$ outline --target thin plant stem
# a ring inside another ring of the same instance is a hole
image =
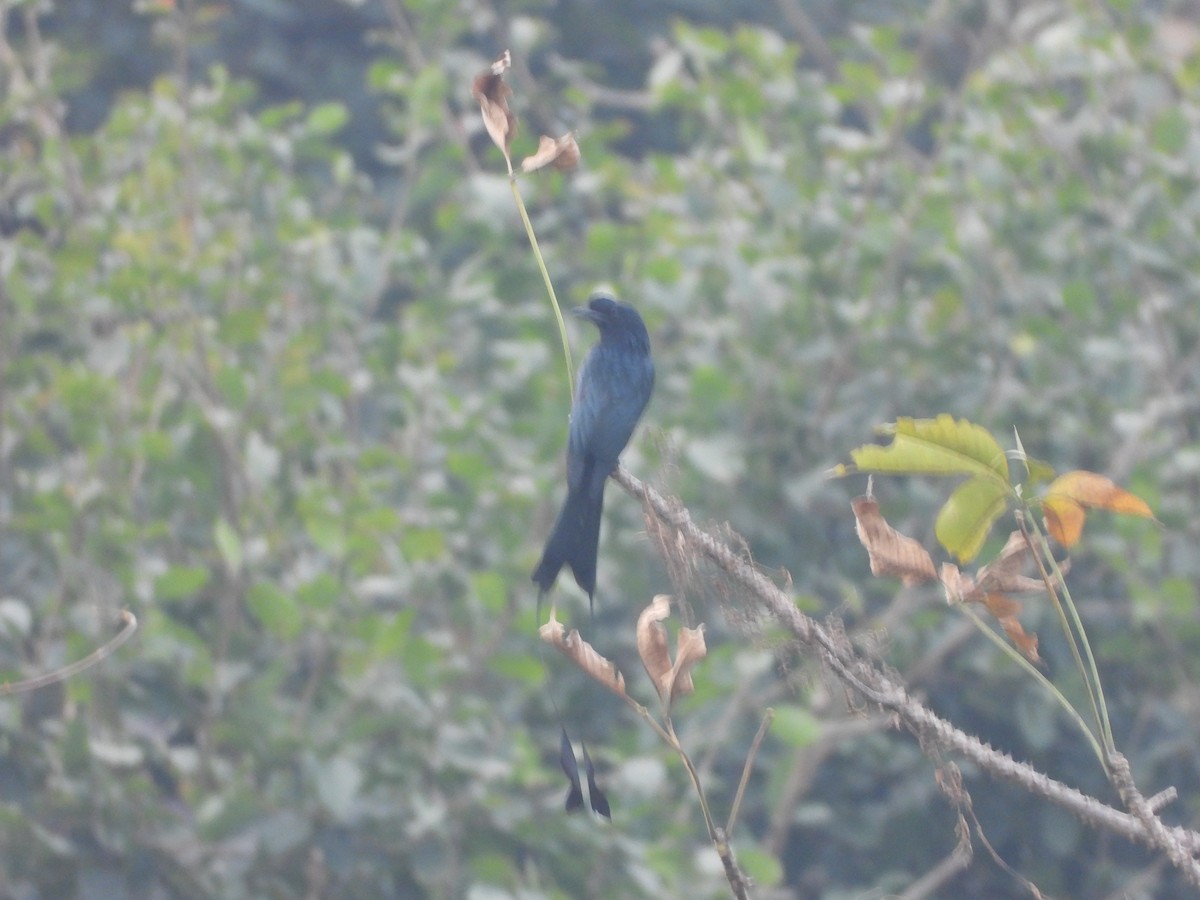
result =
[[[1050,593],[1064,630],[1068,637],[1076,664],[1085,683],[1106,755],[1116,751],[1098,668],[1084,627],[1066,584],[1063,574],[1054,558],[1046,538],[1032,516],[1021,515],[1016,519],[1035,560],[1040,574]],[[1080,644],[1087,661],[1086,666],[1078,650]],[[1033,537],[1037,538],[1037,547],[1033,546]]]
[[[511,189],[538,267],[541,274],[555,314],[559,330],[568,382],[569,393],[574,396],[573,365],[564,318],[546,265],[537,240],[536,235],[517,185],[516,176],[509,162],[509,177]]]
[[[1085,720],[1060,690],[1027,659],[1007,641],[998,634],[965,603],[961,603],[961,609],[983,633],[990,640],[1023,668],[1048,691],[1076,723],[1087,738],[1102,765],[1107,767],[1106,755],[1095,735]]]
[[[752,769],[755,760],[775,715],[774,708],[768,708],[765,712],[763,719],[749,749],[742,773],[725,828],[725,835],[727,840],[731,839],[736,821]]]
[[[9,695],[25,693],[64,681],[96,665],[108,657],[133,636],[138,627],[138,621],[130,610],[122,610],[120,614],[122,629],[111,639],[83,658],[54,671],[22,681],[0,684],[0,695]]]
[[[670,716],[664,715],[665,728],[669,738],[669,742],[681,759],[690,778],[699,799],[702,813],[710,838],[714,844],[720,843],[717,827],[712,817],[708,802],[699,775],[677,736]]]

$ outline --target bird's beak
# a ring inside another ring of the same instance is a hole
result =
[[[587,307],[576,307],[571,310],[572,315],[585,320],[598,324],[597,314]]]

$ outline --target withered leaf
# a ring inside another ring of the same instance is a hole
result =
[[[677,697],[691,693],[694,689],[690,670],[707,654],[703,623],[695,629],[684,627],[679,630],[676,659],[671,661],[668,636],[662,622],[670,614],[670,595],[657,595],[639,616],[636,631],[637,646],[645,668],[662,701],[668,705]]]
[[[508,106],[508,97],[513,93],[503,79],[503,75],[511,66],[511,53],[506,49],[503,54],[485,71],[476,76],[472,85],[472,95],[480,105],[485,128],[496,146],[501,149],[511,172],[510,144],[516,131],[517,119]]]
[[[1042,503],[1047,529],[1063,547],[1070,547],[1079,541],[1086,516],[1085,508],[1100,508],[1119,513],[1154,519],[1152,510],[1145,501],[1117,485],[1106,477],[1086,470],[1077,470],[1063,474],[1048,485]]]
[[[625,684],[623,676],[612,662],[597,652],[590,644],[583,640],[578,630],[574,628],[568,633],[562,623],[558,622],[552,608],[550,620],[539,628],[539,638],[557,648],[591,678],[620,696],[626,696]]]
[[[1017,648],[1032,662],[1039,662],[1037,634],[1025,632],[1017,617],[1022,608],[1020,602],[996,591],[987,591],[968,574],[962,572],[953,563],[943,563],[939,575],[949,603],[974,602],[983,605],[997,621]],[[1034,589],[1042,589],[1041,583],[1031,579],[1025,579],[1035,585]]]
[[[684,627],[679,630],[676,658],[667,676],[666,683],[666,694],[669,703],[677,697],[692,693],[694,689],[691,673],[693,666],[706,656],[707,650],[704,635],[704,625],[702,624],[695,629]]]
[[[645,669],[661,697],[665,697],[665,680],[669,674],[672,666],[666,629],[661,623],[669,615],[671,596],[659,594],[655,596],[650,604],[643,610],[638,619],[635,632],[637,648]]]
[[[540,137],[537,151],[523,160],[520,167],[522,171],[528,173],[542,168],[548,165],[563,172],[574,169],[580,161],[581,153],[573,133],[570,132],[557,139],[544,135]]]
[[[941,567],[939,577],[949,603],[962,602],[973,599],[973,595],[977,595],[977,588],[974,580],[969,574],[962,572],[954,563],[944,562]]]
[[[1041,580],[1021,575],[1020,570],[1028,555],[1028,546],[1020,531],[1012,531],[1004,547],[996,558],[978,571],[976,581],[979,592],[1000,592],[1023,593],[1042,591],[1046,588]]]
[[[890,526],[880,513],[877,501],[871,496],[859,496],[851,502],[856,521],[856,532],[869,557],[871,571],[875,576],[896,575],[908,586],[936,579],[938,575],[929,553],[915,540],[900,533]]]
[[[1038,638],[1036,633],[1028,633],[1024,630],[1015,613],[1009,615],[997,616],[997,620],[1012,641],[1030,661],[1036,663],[1040,662],[1040,657],[1038,653]],[[1008,601],[1015,604],[1019,613],[1020,604],[1016,601]]]

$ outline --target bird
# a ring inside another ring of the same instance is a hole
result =
[[[569,566],[579,587],[587,593],[593,612],[599,535],[604,488],[650,398],[654,386],[655,374],[648,333],[641,315],[631,306],[601,292],[590,297],[587,306],[572,310],[573,314],[598,326],[600,340],[590,349],[579,371],[569,423],[567,454],[567,495],[531,579],[539,586],[539,602],[552,587],[563,565]]]

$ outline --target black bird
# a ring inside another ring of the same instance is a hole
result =
[[[569,427],[567,459],[568,494],[531,579],[539,585],[539,598],[552,587],[563,564],[569,565],[579,586],[594,600],[598,542],[605,483],[627,443],[653,391],[654,371],[646,326],[635,308],[599,293],[590,298],[587,307],[572,310],[575,315],[593,322],[599,329],[600,341],[590,350],[579,371]]]

